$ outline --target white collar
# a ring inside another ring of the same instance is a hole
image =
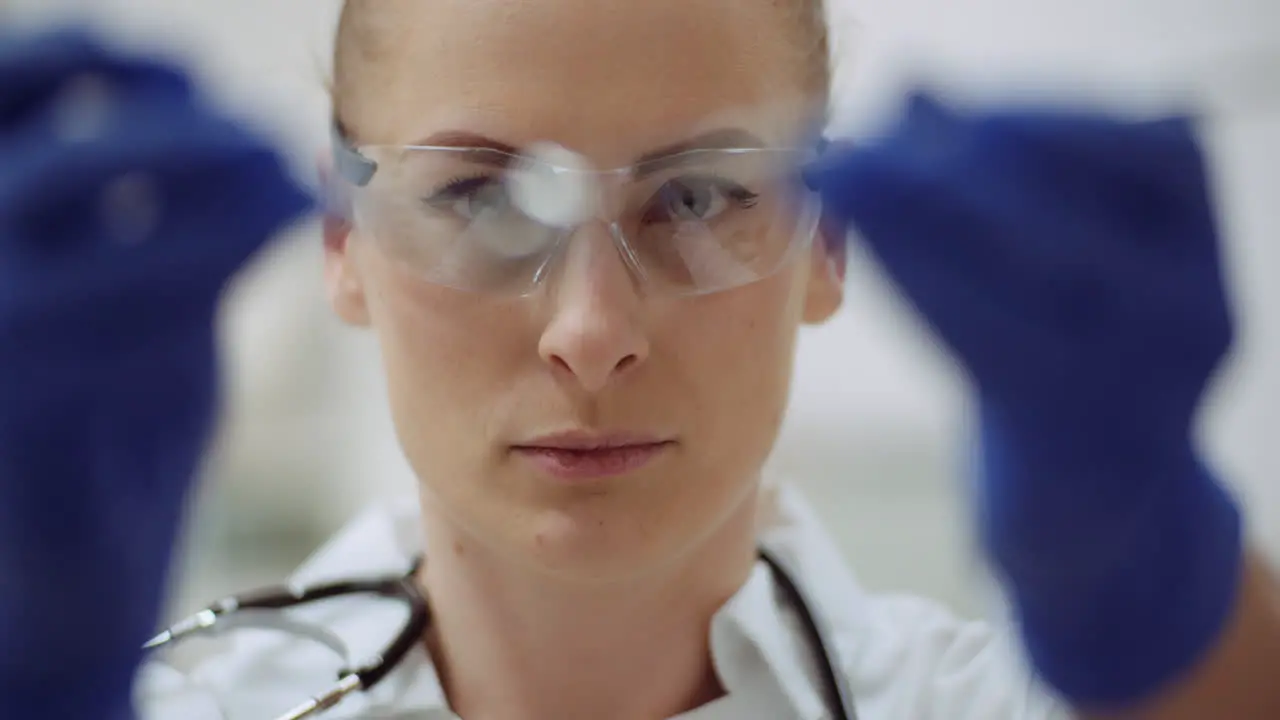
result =
[[[746,691],[761,680],[756,665],[763,663],[767,678],[782,692],[791,715],[801,720],[818,720],[826,716],[820,681],[822,650],[807,643],[797,610],[788,606],[771,569],[762,561],[758,561],[746,583],[714,616],[710,632],[713,662],[722,681],[730,693]]]
[[[875,598],[864,593],[846,568],[837,547],[797,490],[781,487],[779,521],[761,533],[762,543],[785,565],[826,631],[826,638],[864,718],[946,718],[952,720],[1007,718],[1066,718],[1070,714],[1031,679],[1010,635],[983,625],[961,622],[938,605],[910,597]],[[779,596],[779,587],[762,564],[714,618],[710,632],[714,663],[731,694],[681,716],[678,720],[810,720],[826,716],[816,667],[817,651],[801,641],[796,614]],[[274,633],[245,631],[186,675],[155,667],[140,680],[144,718],[184,718],[260,717],[274,708],[281,713],[332,682],[336,663],[312,642]],[[373,509],[349,525],[294,575],[297,582],[404,573],[421,542],[416,502]],[[420,646],[367,696],[359,692],[325,716],[326,720],[378,717],[453,720],[428,654]],[[383,648],[404,625],[402,605],[377,606],[367,598],[343,598],[289,611],[299,620],[315,622],[348,641],[356,661]]]
[[[828,717],[821,681],[822,650],[808,644],[795,608],[789,606],[767,564],[758,561],[747,581],[713,617],[710,636],[714,666],[730,695],[748,695],[780,704],[779,711],[799,720],[819,720]],[[404,573],[421,547],[421,522],[416,501],[376,506],[357,517],[299,568],[290,581],[304,585],[326,580]],[[849,594],[831,572],[831,559],[838,561],[838,553],[798,494],[785,488],[778,499],[790,521],[762,534],[762,542],[783,559],[815,606],[810,608],[836,634],[825,600],[838,598],[846,605],[861,594]],[[451,718],[440,681],[426,651],[420,645],[372,691],[342,704],[336,717],[356,716],[374,708],[421,713],[432,720]],[[356,661],[379,651],[399,629],[404,617],[403,605],[389,603],[375,607],[368,598],[354,598],[298,610],[305,619],[323,625],[348,642]],[[236,652],[242,658],[269,656],[280,659],[279,645],[270,653]],[[299,657],[300,676],[308,663],[300,658],[315,657],[311,648]],[[694,710],[680,719],[716,717]],[[251,664],[233,671],[242,677],[251,672]]]

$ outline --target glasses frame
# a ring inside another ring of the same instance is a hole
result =
[[[359,146],[351,142],[341,127],[336,123],[331,130],[331,150],[334,170],[340,179],[355,188],[367,188],[379,169],[379,163],[362,152],[368,149],[391,149],[403,151],[483,152],[497,154],[511,154],[491,148],[472,148],[452,146],[376,144]],[[721,292],[757,283],[775,275],[790,263],[799,252],[810,247],[821,233],[823,212],[820,198],[797,178],[797,187],[804,200],[800,223],[804,239],[798,242],[793,239],[775,267],[749,281],[706,289],[672,293],[679,297],[693,297]],[[813,147],[739,147],[686,150],[663,160],[711,151],[730,154],[788,153],[803,158],[798,164],[815,161],[828,148],[826,139],[820,137]],[[635,256],[630,244],[615,237],[614,242],[630,271],[642,282],[647,281],[647,274]],[[559,250],[550,252],[525,290],[510,295],[525,297],[536,293]],[[613,169],[585,171],[595,175],[621,175],[633,173],[642,163]],[[342,209],[339,213],[353,222],[350,197],[345,193],[337,203]],[[484,292],[428,280],[425,281],[470,292]]]

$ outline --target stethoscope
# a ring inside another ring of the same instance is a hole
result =
[[[343,657],[346,653],[342,640],[322,628],[291,620],[281,611],[296,606],[346,596],[365,595],[401,602],[409,608],[408,618],[394,638],[384,649],[365,662],[339,671],[338,681],[327,689],[273,720],[300,720],[319,716],[356,692],[368,692],[390,674],[422,639],[431,621],[430,607],[416,581],[423,561],[420,555],[405,574],[388,577],[346,580],[301,587],[270,587],[221,599],[202,610],[179,621],[145,644],[144,649],[158,648],[192,636],[214,634],[242,627],[267,627],[303,636],[321,643]],[[759,556],[771,570],[789,605],[798,612],[809,646],[819,654],[818,663],[831,720],[858,720],[846,676],[836,669],[841,666],[828,639],[830,635],[811,609],[811,605],[777,555],[761,546]]]

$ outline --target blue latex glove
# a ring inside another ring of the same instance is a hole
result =
[[[983,461],[977,485],[980,529],[987,549],[1013,600],[1031,658],[1048,683],[1079,705],[1121,705],[1144,697],[1201,658],[1229,618],[1241,570],[1242,540],[1238,508],[1199,460],[1192,440],[1192,423],[1207,383],[1230,345],[1232,330],[1223,284],[1216,227],[1203,159],[1188,118],[1132,122],[1085,113],[1013,109],[964,115],[918,94],[886,136],[862,146],[835,148],[806,177],[838,220],[856,228],[875,257],[972,378],[978,400]]]
[[[218,297],[226,281],[278,228],[307,209],[311,201],[285,174],[275,153],[252,135],[200,103],[180,70],[111,52],[78,34],[0,39],[0,717],[33,720],[123,718],[130,713],[131,684],[143,642],[158,624],[171,552],[216,406],[214,319]]]

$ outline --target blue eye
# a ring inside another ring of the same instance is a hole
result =
[[[706,222],[714,219],[735,206],[742,209],[754,207],[760,196],[737,183],[722,178],[707,176],[690,176],[671,180],[662,186],[655,195],[645,216],[646,222]]]
[[[434,209],[446,211],[466,220],[474,220],[482,215],[505,212],[511,205],[505,188],[501,182],[492,176],[476,176],[459,178],[451,181],[422,201]]]

